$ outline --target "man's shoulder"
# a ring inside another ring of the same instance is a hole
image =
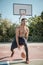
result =
[[[18,26],[15,28],[19,30],[20,26]]]

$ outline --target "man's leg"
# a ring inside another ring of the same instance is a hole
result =
[[[29,63],[28,52],[27,41],[28,40],[24,39],[24,44],[26,55],[26,62]]]
[[[14,49],[18,47],[17,46],[16,39],[14,39],[11,46],[11,53],[12,51],[11,56],[12,57],[14,53]]]
[[[11,56],[12,57],[14,53],[14,49],[11,48],[11,53],[12,51]]]

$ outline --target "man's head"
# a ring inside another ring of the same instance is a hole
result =
[[[27,19],[26,18],[22,18],[21,20],[21,24],[24,25],[26,25]]]

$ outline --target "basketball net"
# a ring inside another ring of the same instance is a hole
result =
[[[26,14],[25,13],[21,13],[19,18],[19,22],[22,18],[25,18]]]

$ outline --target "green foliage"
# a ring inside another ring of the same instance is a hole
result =
[[[41,14],[41,18],[43,21],[43,10]]]
[[[15,35],[16,24],[12,24],[9,20],[5,19],[3,20],[2,18],[0,21],[0,42],[5,42],[12,41],[12,39]]]
[[[29,26],[30,32],[29,36],[28,41],[35,42],[43,42],[43,21],[41,17],[42,16],[37,16],[30,18],[31,19],[30,22],[30,26]],[[29,24],[29,20],[28,23]]]
[[[33,42],[43,42],[43,11],[40,16],[36,16],[35,14],[35,16],[28,19],[28,25],[27,26],[29,27],[30,33],[29,31],[28,41]],[[15,30],[18,25],[19,24],[12,24],[11,21],[10,21],[7,19],[2,19],[1,14],[0,17],[0,42],[8,42],[12,41],[12,40],[15,36]]]

